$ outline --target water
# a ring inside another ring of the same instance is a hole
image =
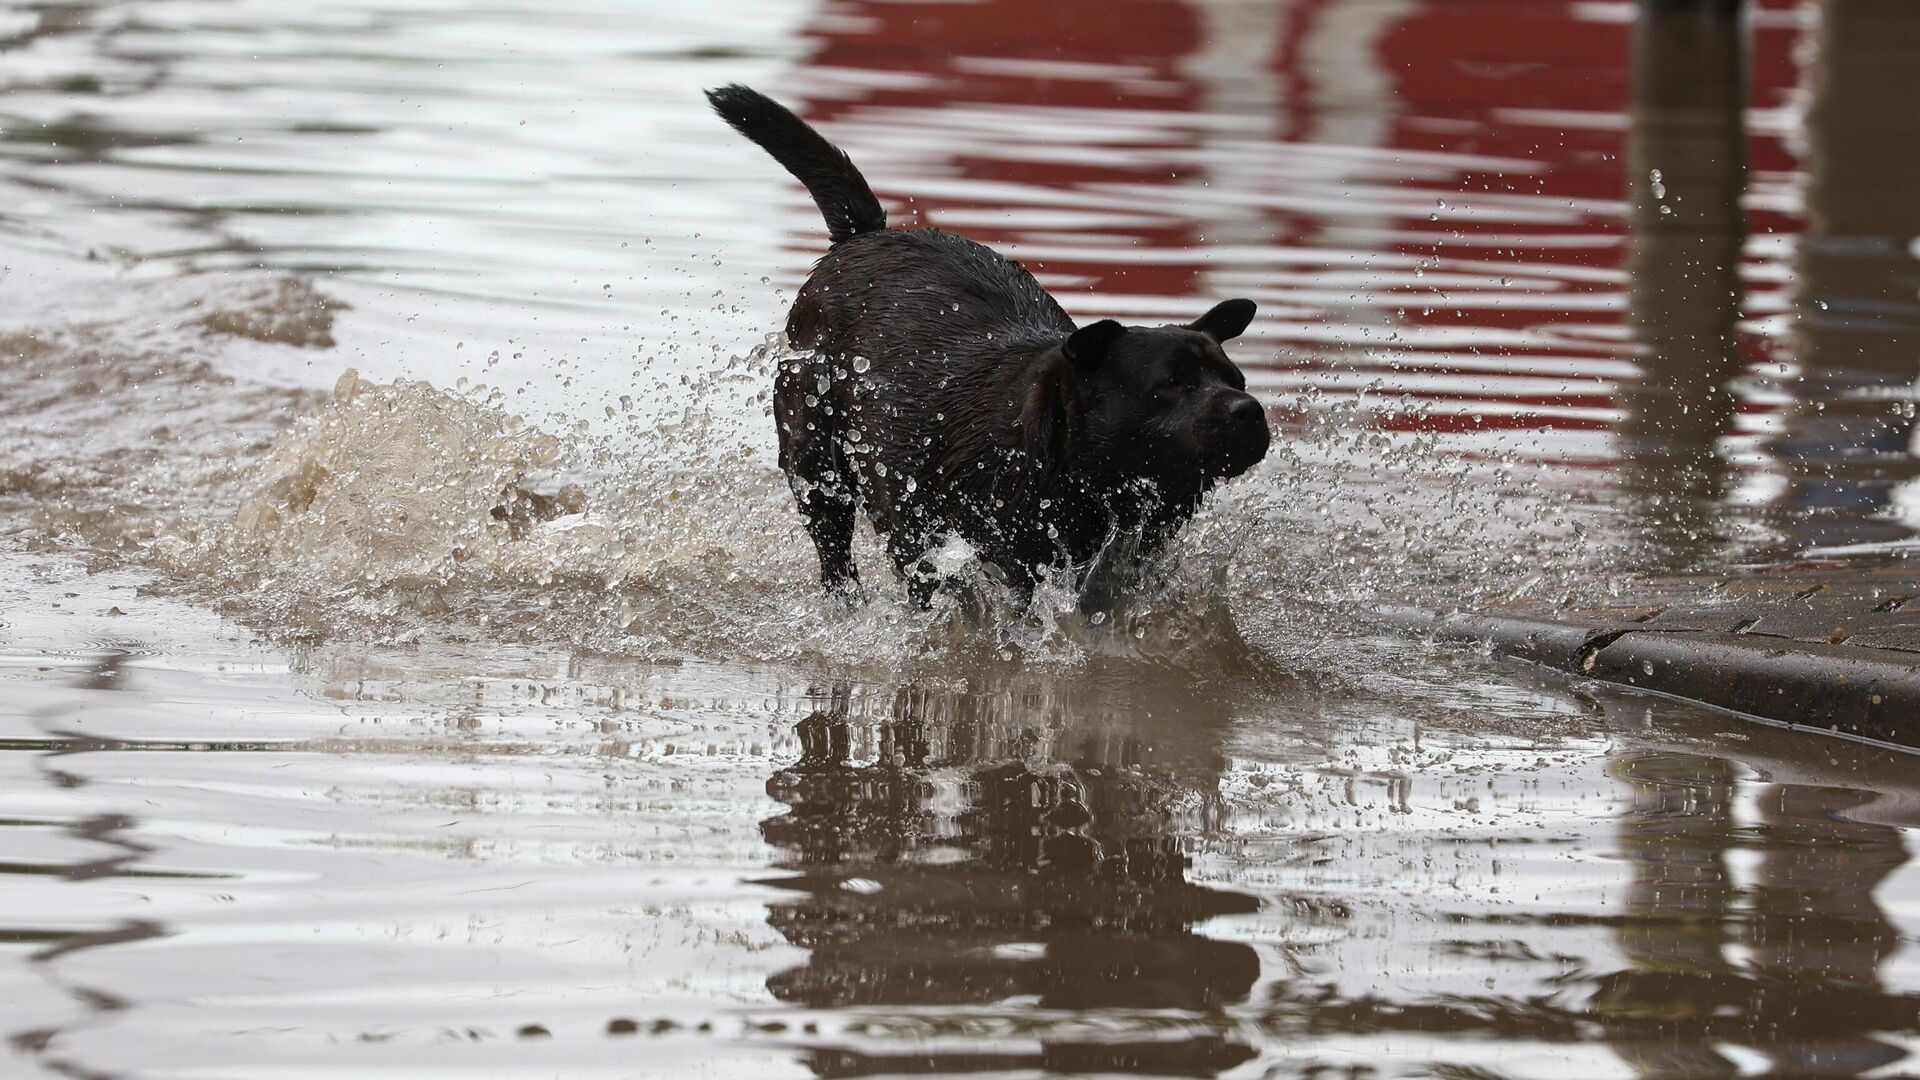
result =
[[[1887,561],[1914,549],[1915,212],[1911,175],[1914,15],[1895,5],[1757,3],[1745,26],[1689,15],[1640,24],[1628,4],[1454,0],[912,4],[284,3],[15,3],[0,17],[0,662],[0,1022],[6,1075],[74,1077],[1116,1075],[1247,1076],[1900,1075],[1920,1060],[1920,874],[1907,859],[1920,806],[1913,760],[1535,674],[1368,628],[1372,602],[1612,592],[1634,576],[1785,559]],[[788,99],[853,152],[897,221],[960,229],[1026,261],[1077,318],[1186,319],[1227,295],[1258,299],[1262,315],[1234,350],[1277,423],[1275,452],[1196,520],[1163,580],[1109,623],[1088,626],[1057,587],[1027,612],[917,612],[890,586],[854,613],[825,602],[772,453],[764,398],[784,305],[825,240],[811,205],[764,157],[707,115],[697,89],[733,80]]]

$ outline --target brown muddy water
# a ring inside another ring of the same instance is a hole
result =
[[[1790,560],[1885,562],[1920,549],[1913,392],[1920,335],[1920,118],[1920,6],[1862,0],[1751,3],[1741,19],[1610,2],[1426,0],[832,2],[50,0],[0,5],[0,1076],[75,1078],[1015,1076],[1920,1076],[1920,768],[1915,759],[1545,675],[1368,628],[1370,604],[1612,592],[1634,576]],[[1021,257],[1080,318],[1174,319],[1242,294],[1263,311],[1236,351],[1278,427],[1273,456],[1214,499],[1152,589],[1097,625],[1054,586],[1027,612],[917,612],[887,587],[856,613],[826,604],[772,455],[765,397],[784,305],[824,238],[805,196],[704,111],[698,89],[736,80],[788,99],[853,152],[896,218],[961,230]]]

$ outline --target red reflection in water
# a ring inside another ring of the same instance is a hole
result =
[[[1192,6],[1173,0],[1085,0],[1035,4],[1025,0],[948,3],[858,2],[834,5],[810,36],[819,42],[809,67],[904,74],[851,100],[814,102],[805,111],[809,119],[831,123],[854,113],[885,109],[946,110],[956,106],[1102,110],[1147,110],[1189,113],[1200,107],[1198,92],[1178,66],[1199,47],[1199,28]],[[968,153],[964,145],[919,163],[922,169],[964,179],[1069,190],[1098,183],[1178,183],[1167,170],[1146,168],[1118,157],[1011,160]],[[1193,267],[1161,264],[1126,267],[1055,260],[1040,270],[1084,279],[1094,288],[1173,296],[1191,296],[1198,282]],[[891,176],[870,176],[882,198],[911,201],[921,222],[938,225],[947,210],[994,210],[1005,204],[988,197],[929,196]],[[1184,251],[1198,243],[1194,230],[1183,224],[1126,226],[1115,230],[1136,246]],[[971,219],[957,231],[996,247],[1019,242],[1029,230],[978,223]],[[1112,65],[1123,77],[1085,77],[1094,73],[1067,65]],[[1178,153],[1183,144],[1164,144],[1159,148]]]
[[[1614,384],[1631,352],[1624,325],[1626,236],[1624,138],[1629,110],[1631,3],[1585,0],[1272,0],[1268,3],[1083,0],[906,3],[856,0],[826,6],[806,34],[816,45],[803,71],[826,91],[803,103],[806,116],[894,156],[867,168],[882,197],[911,209],[895,218],[945,226],[999,247],[1045,251],[1045,258],[1018,253],[1075,309],[1159,297],[1200,303],[1247,288],[1270,312],[1242,356],[1299,386],[1330,372],[1380,377],[1384,393],[1424,402],[1420,413],[1380,413],[1382,427],[1432,431],[1608,429],[1615,420]],[[1751,55],[1752,106],[1777,109],[1798,86],[1791,0],[1760,0]],[[1798,163],[1772,127],[1747,139],[1754,175],[1792,174]],[[1791,207],[1754,210],[1756,233],[1797,232]],[[1299,248],[1375,257],[1355,264],[1301,256]],[[1776,347],[1772,338],[1748,334],[1743,346],[1756,362]],[[1542,390],[1539,361],[1558,362],[1558,389]],[[1034,126],[1060,125],[1061,138],[1042,143]],[[1396,385],[1409,373],[1424,377],[1417,388]],[[1081,195],[1050,202],[1034,193]]]

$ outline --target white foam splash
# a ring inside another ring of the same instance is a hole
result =
[[[463,563],[496,563],[513,540],[516,488],[532,469],[553,463],[559,453],[559,441],[513,416],[415,381],[374,386],[349,369],[339,380],[327,410],[298,424],[258,468],[259,483],[241,505],[235,520],[235,541],[286,569],[298,568],[340,583],[444,583],[457,577]]]

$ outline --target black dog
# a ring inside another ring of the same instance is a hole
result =
[[[822,580],[830,589],[857,589],[850,547],[857,509],[863,506],[917,600],[926,603],[938,581],[926,554],[947,536],[962,537],[1024,597],[1048,567],[1069,567],[1081,576],[1085,609],[1102,607],[1115,572],[1139,566],[1176,534],[1214,484],[1245,471],[1264,456],[1270,440],[1265,415],[1220,345],[1242,333],[1256,310],[1251,300],[1226,300],[1188,326],[1130,327],[1108,319],[1079,328],[1026,270],[982,245],[938,229],[888,230],[882,206],[850,159],[790,111],[751,89],[733,84],[707,94],[718,115],[769,153],[806,187],[826,219],[832,244],[796,297],[786,328],[791,344],[812,357],[783,365],[775,380],[780,459],[819,554]]]

